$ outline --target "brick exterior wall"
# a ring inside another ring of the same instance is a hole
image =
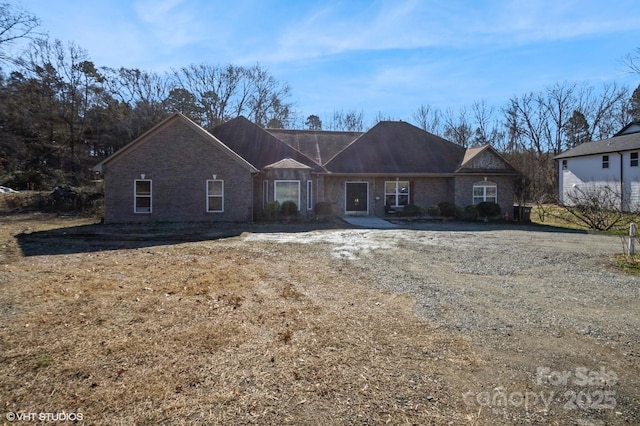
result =
[[[254,216],[259,220],[264,213],[264,207],[267,201],[274,201],[274,181],[279,180],[291,180],[300,182],[300,204],[298,207],[301,218],[307,218],[313,217],[315,211],[307,209],[307,202],[308,198],[307,187],[307,181],[313,180],[312,193],[312,208],[318,200],[318,176],[314,174],[312,175],[309,169],[290,169],[278,168],[276,169],[262,170],[256,179],[256,183],[254,189]],[[267,184],[267,198],[265,201],[264,192],[264,187],[265,181]]]
[[[214,144],[181,120],[174,120],[131,147],[128,152],[105,164],[104,168],[105,190],[105,223],[150,222],[181,222],[252,221],[253,178],[249,168],[234,159],[224,150]],[[141,179],[141,174],[152,181],[152,214],[134,213],[134,179]],[[224,182],[224,213],[206,213],[206,181],[213,178],[213,174]]]
[[[498,203],[501,207],[503,213],[508,212],[509,216],[512,216],[513,212],[514,197],[513,192],[513,183],[516,176],[495,176],[487,175],[487,181],[493,182],[497,184],[497,192]],[[473,204],[473,183],[484,181],[484,176],[472,175],[455,176],[455,204],[464,208],[469,205]]]
[[[341,215],[345,213],[345,182],[367,182],[369,186],[369,214],[379,216],[385,216],[385,181],[395,181],[396,177],[384,177],[356,178],[325,176],[324,181],[324,201],[330,202],[334,207],[334,212]],[[445,201],[454,202],[454,178],[438,177],[402,177],[398,180],[407,180],[411,182],[412,199],[414,204],[425,207]]]

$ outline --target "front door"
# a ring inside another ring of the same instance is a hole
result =
[[[345,214],[368,214],[368,182],[347,182],[345,188],[346,197],[345,202]]]

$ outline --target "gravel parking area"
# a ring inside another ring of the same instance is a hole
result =
[[[621,237],[572,232],[545,232],[536,227],[508,229],[492,226],[457,224],[412,225],[411,229],[375,230],[361,229],[311,232],[304,234],[252,234],[245,237],[245,241],[328,243],[331,256],[369,276],[370,285],[384,292],[407,293],[415,297],[415,313],[440,327],[467,336],[486,363],[460,379],[466,388],[465,403],[497,415],[507,423],[591,424],[639,424],[640,414],[640,278],[616,271],[611,255],[622,252],[624,243]],[[531,392],[528,404],[519,400]]]

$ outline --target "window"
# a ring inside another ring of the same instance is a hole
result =
[[[568,168],[568,160],[562,160],[562,170],[567,170]]]
[[[208,212],[224,212],[224,181],[216,179],[217,180],[206,180],[206,187],[207,203],[206,210]]]
[[[602,168],[604,169],[609,168],[609,156],[607,155],[603,155],[602,158]]]
[[[392,207],[396,207],[403,206],[409,204],[410,189],[410,185],[409,181],[386,181],[385,184],[385,205]]]
[[[307,182],[307,209],[312,211],[313,207],[313,200],[312,193],[313,185],[313,181],[309,180]]]
[[[152,181],[147,179],[140,179],[134,181],[134,213],[152,213]]]
[[[476,205],[482,202],[492,202],[497,203],[497,184],[492,182],[484,181],[480,182],[474,183],[473,188],[473,204]]]
[[[638,167],[638,152],[633,152],[631,153],[630,154],[630,167]]]
[[[274,183],[274,200],[279,202],[281,206],[285,201],[293,201],[299,209],[300,207],[300,181],[296,180],[275,180]]]

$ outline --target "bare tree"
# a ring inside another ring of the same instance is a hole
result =
[[[495,108],[488,106],[484,100],[474,102],[472,106],[472,111],[474,122],[473,127],[475,127],[474,134],[472,141],[473,145],[478,146],[490,144],[499,150],[503,146],[504,134],[500,129],[500,123],[497,122],[495,118]]]
[[[428,104],[426,105],[421,105],[413,115],[414,122],[417,126],[426,131],[438,135],[442,135],[443,133],[441,126],[442,114],[439,109],[438,109]]]
[[[630,71],[631,72],[636,74],[640,74],[640,46],[634,50],[634,53],[629,53],[624,59],[623,61]]]
[[[193,64],[173,71],[172,76],[174,86],[185,89],[195,97],[195,101],[202,112],[203,116],[196,120],[206,128],[211,128],[228,120],[244,113],[248,101],[249,95],[247,80],[249,76],[246,69],[238,66],[228,65],[223,67],[204,64]]]
[[[563,201],[562,205],[574,220],[580,223],[587,225],[590,229],[599,230],[609,230],[623,222],[625,216],[622,196],[619,186],[619,182],[612,182],[603,185],[597,184],[591,184],[579,186],[575,186],[563,194]]]
[[[598,140],[607,138],[612,136],[630,122],[628,101],[629,95],[629,89],[614,82],[606,84],[598,92],[592,85],[583,85],[577,89],[578,110],[584,114],[585,118],[589,124],[588,132],[592,139]]]
[[[290,113],[291,104],[284,101],[291,95],[291,89],[289,85],[279,82],[265,69],[258,65],[247,70],[248,74],[249,90],[248,104],[250,115],[250,119],[256,124],[263,127],[275,121],[279,122],[282,127],[287,127]]]
[[[118,116],[116,120],[117,125],[115,130],[119,133],[124,133],[124,141],[131,141],[156,124],[163,118],[167,111],[165,104],[170,92],[168,80],[162,75],[156,73],[143,71],[136,69],[121,68],[117,70],[109,68],[101,68],[102,74],[105,78],[105,87],[109,94],[119,105],[111,107],[111,111]],[[107,148],[107,151],[119,148],[121,141],[112,148]]]
[[[336,110],[333,114],[329,127],[331,130],[342,131],[364,131],[363,112],[357,112],[354,110],[350,110],[346,112],[343,110],[338,111]]]
[[[14,62],[8,50],[16,41],[25,38],[31,38],[37,35],[42,35],[36,33],[35,29],[40,26],[40,20],[35,16],[20,8],[12,9],[11,3],[0,3],[0,61],[10,62]]]
[[[471,146],[471,143],[473,135],[473,131],[468,116],[468,111],[464,106],[456,116],[453,111],[454,110],[448,109],[445,114],[444,130],[443,134],[445,138],[453,142],[466,148],[467,147]]]

